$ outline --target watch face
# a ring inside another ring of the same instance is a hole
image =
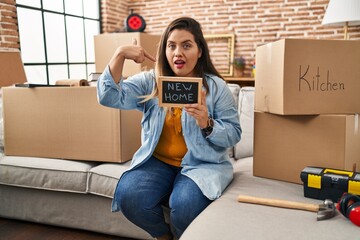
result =
[[[211,129],[214,125],[214,121],[211,117],[209,120],[209,127],[211,127]]]

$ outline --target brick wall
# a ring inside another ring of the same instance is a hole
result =
[[[124,22],[126,18],[129,14],[129,4],[130,0],[101,0],[101,6],[102,28],[102,32],[106,33],[117,32],[123,32],[124,30]]]
[[[283,38],[304,38],[327,39],[343,39],[343,27],[326,27],[321,25],[322,20],[329,0],[220,0],[195,1],[189,0],[184,1],[174,0],[165,1],[161,0],[154,0],[150,1],[140,0],[132,0],[124,1],[116,0],[108,1],[102,0],[102,11],[104,19],[102,28],[104,32],[111,32],[115,29],[122,29],[124,25],[124,20],[127,16],[129,11],[124,10],[120,13],[115,10],[126,6],[142,16],[146,21],[147,25],[146,32],[154,34],[161,34],[163,30],[172,19],[182,16],[188,16],[197,19],[202,25],[205,34],[220,34],[234,32],[236,37],[235,52],[235,56],[243,55],[249,64],[254,60],[256,47]],[[350,39],[360,39],[360,26],[349,28]],[[111,5],[106,4],[111,1]]]
[[[19,41],[19,37],[17,23],[17,17],[15,4],[15,0],[0,0],[0,50],[18,49],[20,48]]]

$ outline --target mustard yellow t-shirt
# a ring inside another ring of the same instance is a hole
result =
[[[158,143],[153,154],[156,158],[170,165],[180,167],[183,158],[187,151],[187,147],[182,133],[181,121],[181,117],[182,109],[180,108],[174,108],[173,110],[169,110],[167,114],[162,132]]]

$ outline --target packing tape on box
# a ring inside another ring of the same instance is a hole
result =
[[[359,120],[359,115],[357,112],[354,117],[354,124],[355,122],[354,130],[355,136],[358,132],[358,128],[359,124],[358,118]]]

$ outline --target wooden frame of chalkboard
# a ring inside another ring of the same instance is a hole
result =
[[[164,107],[182,107],[186,104],[197,103],[201,102],[202,78],[182,77],[177,77],[159,76],[158,83],[158,88],[159,92],[158,96],[159,100],[159,106]]]

